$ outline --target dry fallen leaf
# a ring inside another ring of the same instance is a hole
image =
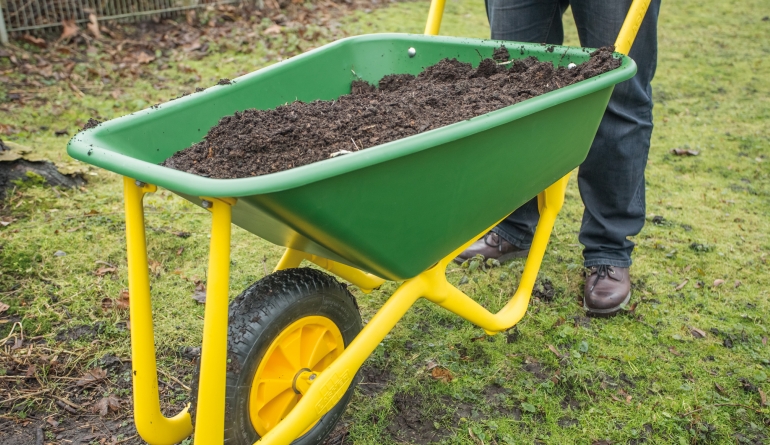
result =
[[[743,283],[739,280],[735,280],[734,285],[735,288],[737,288],[741,286],[742,284]]]
[[[708,335],[704,331],[698,328],[694,327],[689,327],[691,334],[696,338],[704,338]]]
[[[63,28],[61,36],[60,35],[59,40],[63,40],[68,39],[75,36],[79,33],[79,29],[74,20],[62,20],[62,28]]]
[[[758,394],[759,392],[761,405],[763,407],[767,406],[767,399],[766,395],[761,388],[757,388]]]
[[[205,304],[206,300],[206,288],[205,286],[202,282],[198,282],[194,291],[192,295],[192,298],[196,301],[201,304]]]
[[[699,155],[700,152],[698,150],[675,148],[669,152],[678,156],[695,156]]]
[[[116,308],[120,310],[125,310],[129,309],[130,305],[129,291],[127,290],[122,290],[116,302]]]
[[[727,393],[725,389],[717,383],[715,381],[714,385],[718,393],[723,396],[727,396]]]
[[[134,54],[137,62],[141,64],[147,64],[155,60],[155,56],[148,54],[147,53],[142,51],[139,51]]]
[[[434,379],[439,380],[445,383],[449,383],[453,380],[453,376],[449,370],[445,368],[437,366],[431,370],[431,375]]]
[[[119,411],[121,404],[121,400],[114,395],[115,394],[111,394],[106,397],[104,397],[98,401],[92,406],[92,410],[94,413],[98,413],[103,417],[107,415],[110,411],[115,412]]]
[[[675,290],[679,291],[680,290],[684,288],[689,281],[689,279],[686,279],[678,285],[676,286]]]
[[[162,270],[162,268],[161,263],[155,260],[150,260],[149,263],[149,268],[151,273],[156,276],[159,276]]]
[[[118,298],[116,299],[109,298],[107,297],[102,299],[101,304],[102,309],[106,311],[111,309],[120,310],[126,310],[130,308],[130,301],[129,294],[128,290],[122,290]]]
[[[90,15],[89,13],[89,22],[87,25],[88,30],[90,31],[93,36],[97,39],[101,38],[101,33],[99,29],[99,26],[97,18],[95,14],[91,13]]]
[[[108,267],[104,266],[106,267],[101,267],[96,270],[95,273],[98,276],[103,276],[107,274],[113,273],[117,271],[117,267]]]
[[[9,305],[2,302],[0,302],[0,313],[2,313],[8,310],[10,307]]]
[[[114,307],[114,303],[113,299],[106,297],[101,300],[101,304],[102,310],[106,311],[113,308]]]
[[[716,279],[713,283],[713,287],[717,287],[720,286],[725,283],[725,280],[721,279]]]
[[[29,34],[24,34],[21,39],[29,43],[39,47],[44,49],[47,45],[47,44],[45,40],[41,38],[35,37]]]
[[[280,34],[282,29],[281,26],[277,25],[278,24],[274,24],[265,29],[264,34]]]
[[[549,344],[548,347],[548,349],[558,357],[561,358],[563,358],[563,356],[554,346]]]
[[[672,346],[673,347],[669,347],[669,352],[676,356],[681,356],[682,354],[676,350],[676,348]]]
[[[81,378],[77,380],[76,385],[81,387],[90,385],[100,381],[106,378],[107,374],[103,369],[97,367],[90,370],[85,373]]]

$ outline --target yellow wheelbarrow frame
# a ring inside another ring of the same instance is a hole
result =
[[[536,278],[557,216],[562,207],[569,178],[568,174],[538,195],[540,217],[517,291],[506,305],[496,314],[491,313],[446,280],[446,268],[453,259],[492,227],[465,243],[429,269],[403,283],[335,361],[302,388],[303,397],[287,416],[256,443],[278,445],[289,444],[319,419],[341,399],[363,363],[413,304],[420,298],[424,298],[466,319],[491,335],[510,329],[525,315]],[[139,435],[151,445],[170,445],[180,442],[194,432],[188,408],[171,418],[164,417],[160,409],[143,206],[144,194],[155,192],[157,187],[124,177],[124,186],[130,302],[132,367],[135,423]],[[201,197],[212,214],[212,221],[198,401],[194,444],[199,445],[221,444],[224,439],[230,250],[231,240],[231,208],[236,199]],[[383,284],[385,280],[347,265],[288,248],[274,270],[298,267],[306,259],[352,283],[367,293]],[[617,52],[628,54],[651,0],[634,0],[615,43]],[[425,30],[426,35],[438,35],[446,0],[432,0]]]

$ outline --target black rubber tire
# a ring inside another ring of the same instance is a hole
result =
[[[224,443],[230,445],[253,445],[260,437],[251,424],[248,411],[250,388],[253,376],[268,346],[290,324],[303,317],[315,315],[326,316],[340,328],[346,348],[362,329],[362,322],[356,301],[343,285],[329,275],[317,270],[308,268],[296,268],[276,272],[256,282],[229,304],[228,355]],[[320,445],[333,429],[345,410],[359,379],[358,375],[339,402],[312,429],[292,443],[298,445]],[[197,401],[199,366],[194,373],[191,388],[191,413],[194,422],[194,410]]]

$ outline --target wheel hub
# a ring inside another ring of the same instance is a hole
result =
[[[269,346],[254,375],[250,391],[249,404],[249,413],[252,424],[259,435],[263,436],[287,415],[291,411],[307,390],[317,374],[330,365],[344,351],[344,342],[341,332],[334,322],[324,316],[308,316],[295,321],[282,331]]]

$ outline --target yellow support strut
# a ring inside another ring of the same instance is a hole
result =
[[[227,357],[228,306],[232,211],[231,206],[235,204],[235,200],[224,198],[204,198],[203,205],[212,212],[212,222],[203,335],[195,431],[195,445],[222,444],[224,440]]]
[[[124,177],[124,187],[128,272],[130,299],[131,340],[134,411],[134,419],[137,431],[144,440],[154,445],[171,445],[181,441],[192,433],[193,428],[187,408],[172,418],[165,418],[160,410],[151,300],[150,296],[149,273],[146,247],[143,202],[144,194],[155,192],[156,186],[138,182],[130,178]]]

